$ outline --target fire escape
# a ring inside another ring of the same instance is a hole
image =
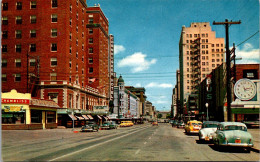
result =
[[[39,89],[39,75],[40,61],[39,56],[35,57],[36,56],[30,56],[28,53],[27,55],[27,64],[28,62],[27,67],[27,93],[31,93],[32,97],[36,97],[37,95],[37,93]],[[32,64],[32,66],[31,68],[29,64],[29,57],[35,58],[35,60],[36,62]]]
[[[192,49],[191,47],[192,51],[191,57],[192,63],[191,61],[192,71],[192,82],[191,80],[192,86],[191,85],[192,91],[192,93],[198,94],[198,88],[201,81],[201,68],[200,51],[200,38],[195,39],[192,43]]]

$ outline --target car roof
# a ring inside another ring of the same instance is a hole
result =
[[[239,122],[221,122],[220,124],[224,126],[231,125],[245,126],[245,127],[247,126],[243,123]]]
[[[203,124],[219,124],[221,122],[215,121],[207,121],[203,122]]]
[[[194,120],[192,120],[188,122],[192,123],[203,123],[200,121]]]

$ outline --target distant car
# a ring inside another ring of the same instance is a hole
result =
[[[81,132],[94,131],[98,131],[99,130],[99,126],[94,122],[86,122],[86,123],[83,127],[82,125]]]
[[[134,125],[132,121],[121,121],[120,127],[129,127]]]
[[[179,121],[175,120],[172,122],[172,127],[173,127],[177,126],[178,122]]]
[[[183,121],[179,121],[176,126],[178,127],[176,128],[184,128],[185,127],[185,123]]]
[[[199,131],[201,128],[202,122],[195,120],[191,120],[190,122],[189,120],[185,126],[185,133],[190,134],[195,134],[199,133]]]
[[[100,127],[102,129],[110,129],[109,124],[110,126],[110,122],[105,121]]]
[[[158,126],[158,122],[157,121],[153,121],[155,122],[152,122],[153,127],[154,126]]]
[[[204,141],[208,141],[212,140],[213,136],[213,135],[216,131],[219,124],[219,122],[215,121],[205,121],[204,123],[203,121],[202,127],[199,131],[199,140],[201,141],[206,140]]]
[[[253,144],[253,139],[252,135],[248,132],[247,131],[247,127],[244,123],[238,122],[221,122],[218,127],[216,132],[213,136],[213,141],[216,147],[220,148],[220,146],[226,146],[239,147],[246,148],[247,152],[251,152],[251,147],[255,146]]]
[[[115,121],[108,121],[109,125],[109,129],[117,129],[118,126]]]

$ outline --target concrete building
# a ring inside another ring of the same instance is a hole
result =
[[[225,47],[224,42],[224,38],[216,38],[216,32],[211,30],[210,22],[194,22],[188,27],[183,26],[182,29],[179,44],[179,54],[180,76],[180,84],[181,82],[180,91],[180,97],[181,107],[183,107],[185,112],[186,103],[189,95],[193,93],[194,94],[198,94],[198,85],[211,71],[217,67],[222,64],[224,56],[225,51],[224,50]],[[189,111],[188,109],[186,113]]]
[[[121,75],[118,79],[118,85],[114,87],[114,108],[111,116],[112,118],[129,119],[135,119],[140,118],[139,107],[140,109],[140,99],[130,91],[129,90],[125,88],[124,80],[123,79]]]

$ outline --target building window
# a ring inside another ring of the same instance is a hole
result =
[[[7,75],[6,74],[2,74],[2,82],[6,82],[7,80]]]
[[[215,64],[212,64],[212,67],[215,67]]]
[[[89,69],[89,73],[93,73],[93,67],[90,67]]]
[[[72,19],[70,17],[69,23],[71,27],[72,24]]]
[[[31,1],[31,9],[36,9],[36,3],[37,5],[36,1]]]
[[[15,59],[15,67],[21,67],[21,59]]]
[[[22,2],[16,2],[16,9],[18,10],[22,10]]]
[[[8,3],[2,3],[2,9],[3,11],[7,11],[8,9]]]
[[[21,74],[15,74],[15,82],[20,82],[21,80]]]
[[[89,58],[89,64],[93,64],[93,58]]]
[[[69,67],[71,70],[72,66],[72,61],[70,59],[69,63]]]
[[[93,18],[90,18],[89,20],[89,24],[93,24]]]
[[[51,36],[53,37],[57,37],[57,29],[51,29]]]
[[[2,67],[7,67],[7,59],[2,59]]]
[[[30,44],[30,52],[36,52],[36,44]]]
[[[8,25],[8,17],[4,16],[3,18],[2,16],[2,24],[4,25]]]
[[[30,34],[31,38],[35,38],[36,36],[36,30],[30,30]]]
[[[8,37],[8,31],[2,31],[2,37],[3,39],[7,39]]]
[[[36,63],[36,59],[31,59],[29,60],[29,64],[31,67],[35,67]]]
[[[72,53],[72,47],[70,45],[69,52],[71,55]]]
[[[73,96],[72,94],[69,94],[69,108],[72,108],[72,104]]]
[[[57,16],[58,18],[57,14],[52,14],[51,17],[52,21],[51,19],[51,22],[57,22]]]
[[[218,62],[221,60],[219,59],[215,60]]]
[[[82,32],[82,38],[84,38],[84,32]]]
[[[57,79],[57,73],[50,73],[50,77],[51,81],[56,81]]]
[[[70,12],[72,12],[72,5],[70,3]]]
[[[78,64],[76,64],[76,72],[78,72]]]
[[[89,54],[93,54],[93,48],[89,48]]]
[[[51,51],[53,52],[57,52],[57,44],[56,43],[52,43],[51,46]]]
[[[89,43],[92,44],[93,42],[93,38],[89,38]]]
[[[216,47],[219,47],[219,44],[216,44]]]
[[[76,58],[78,58],[78,50],[76,53]]]
[[[51,66],[57,66],[57,58],[51,58]]]
[[[31,17],[30,15],[31,24],[35,24],[36,22],[36,17],[37,16],[33,15]]]
[[[22,37],[22,31],[20,30],[16,30],[15,33],[17,39],[23,38]]]
[[[22,17],[20,16],[16,16],[16,24],[22,24]]]
[[[78,24],[76,27],[76,32],[78,32]]]
[[[82,68],[82,73],[84,76],[84,68]]]
[[[76,44],[78,47],[78,37],[76,40]]]
[[[70,74],[69,78],[69,82],[72,82],[72,78]]]
[[[31,123],[42,123],[42,111],[36,110],[31,110]]]
[[[93,29],[89,29],[89,34],[93,34]]]
[[[72,34],[71,32],[69,36],[70,40],[72,40]]]
[[[56,112],[54,111],[47,111],[47,123],[55,123],[56,121]],[[53,100],[57,103],[58,103],[57,100],[58,100],[58,96],[54,97],[56,98],[50,98]]]
[[[84,52],[84,44],[82,44],[82,49]]]
[[[82,62],[84,62],[84,54],[82,57]]]
[[[78,11],[76,14],[76,19],[78,19]]]
[[[16,44],[18,45],[15,45],[16,52],[19,52],[20,54],[21,50],[21,44]]]
[[[2,53],[8,52],[7,47],[7,45],[2,45]]]
[[[84,28],[84,20],[82,20],[82,25]]]
[[[58,2],[57,1],[59,0],[52,0],[52,8],[57,8],[58,6]]]

